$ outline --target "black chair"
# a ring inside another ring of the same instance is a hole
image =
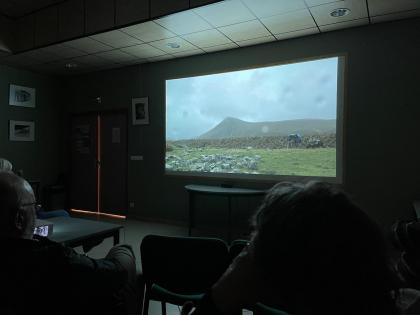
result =
[[[256,315],[289,315],[289,314],[283,311],[269,306],[262,303],[257,303],[254,305],[247,306],[246,309],[251,311]],[[229,259],[231,263],[241,252],[245,247],[249,245],[249,241],[247,240],[237,239],[239,240],[234,240],[231,244],[229,248]]]
[[[142,314],[148,314],[149,305],[149,301],[153,300],[161,302],[162,306],[162,314],[166,315],[166,303],[181,305],[188,301],[196,301],[202,298],[202,297],[220,277],[225,271],[229,264],[228,248],[226,243],[219,239],[211,238],[189,237],[175,237],[152,235],[147,235],[141,243],[140,249],[142,268],[145,285]]]
[[[239,240],[234,240],[229,247],[229,261],[232,262],[247,245],[248,247],[249,241],[247,240],[237,239]]]
[[[402,221],[398,220],[393,225],[391,229],[391,239],[394,245],[399,251],[398,256],[393,263],[398,276],[402,283],[401,285],[407,287],[414,288],[418,290],[420,289],[420,252],[419,248],[420,244],[420,223],[417,221]]]

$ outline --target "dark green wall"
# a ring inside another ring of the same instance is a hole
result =
[[[12,30],[14,25],[12,20],[1,15],[0,16],[0,56],[5,55],[11,52],[14,45],[14,38]]]
[[[26,71],[14,69],[6,66],[0,66],[0,156],[9,159],[13,164],[16,170],[22,169],[25,178],[29,179],[40,180],[42,185],[51,184],[56,180],[59,173],[63,167],[61,163],[63,154],[62,137],[62,111],[66,95],[62,93],[60,81],[56,78],[41,75]],[[9,106],[9,84],[14,84],[36,88],[36,108],[28,108],[13,106]],[[35,121],[35,142],[13,142],[9,141],[9,120]]]
[[[219,184],[219,180],[206,180],[198,178],[186,178],[164,175],[165,107],[165,78],[217,72],[305,58],[343,53],[347,55],[345,132],[344,171],[344,188],[375,218],[382,224],[389,224],[399,217],[409,217],[413,215],[411,205],[412,199],[420,199],[420,165],[419,161],[420,117],[419,98],[420,67],[419,60],[420,52],[419,19],[409,20],[356,28],[217,53],[160,62],[73,78],[68,81],[69,112],[87,111],[92,109],[121,107],[129,109],[131,97],[149,96],[150,126],[129,126],[129,154],[144,154],[144,162],[129,162],[129,200],[135,202],[136,207],[129,212],[131,216],[154,218],[162,220],[185,221],[187,217],[187,195],[183,187],[188,183]],[[202,215],[210,225],[224,222],[224,200],[202,199],[199,204],[205,208]],[[246,218],[258,202],[235,200],[235,216],[241,222],[246,222]],[[236,182],[240,185],[252,187],[268,187],[268,184]],[[100,107],[94,103],[93,98],[100,95],[103,102]]]

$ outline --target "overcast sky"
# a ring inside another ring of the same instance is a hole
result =
[[[312,118],[331,119],[336,119],[337,83],[337,72],[338,58],[329,58],[320,60],[240,71],[179,79],[166,81],[166,135],[168,140],[190,139],[195,138],[211,129],[227,117],[234,117],[248,122],[277,121]]]

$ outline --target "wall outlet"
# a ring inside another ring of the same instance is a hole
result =
[[[130,208],[134,208],[135,207],[135,203],[134,202],[130,202],[129,205]]]

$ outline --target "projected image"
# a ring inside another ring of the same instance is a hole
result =
[[[281,175],[328,177],[336,177],[337,112],[338,70],[339,57],[335,57],[291,64],[209,75],[170,80],[166,80],[166,171],[175,172]]]

